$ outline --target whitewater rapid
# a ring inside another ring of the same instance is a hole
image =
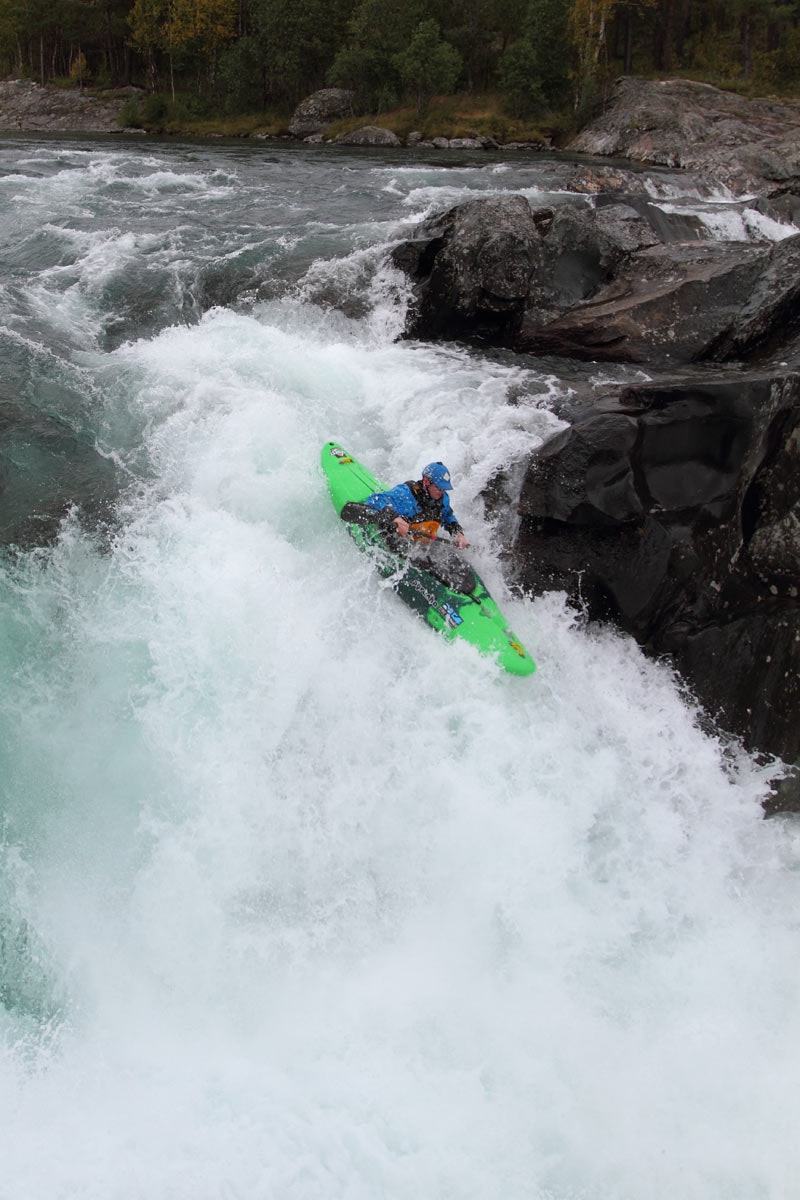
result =
[[[55,546],[3,559],[0,598],[2,826],[0,901],[0,1197],[4,1200],[790,1200],[798,1195],[798,919],[800,844],[796,822],[761,817],[772,769],[709,730],[665,664],[648,661],[627,637],[586,625],[558,593],[523,600],[506,577],[498,546],[513,521],[513,477],[506,512],[486,513],[483,491],[559,426],[547,405],[563,380],[458,348],[402,342],[403,284],[378,263],[388,233],[449,195],[531,183],[509,168],[385,167],[379,158],[291,156],[297,191],[270,196],[271,165],[235,149],[125,149],[9,143],[0,214],[21,248],[0,306],[14,364],[28,396],[91,438],[124,482],[112,525],[97,527],[70,515]],[[388,480],[408,479],[430,458],[444,458],[457,481],[452,503],[472,542],[472,559],[540,667],[529,680],[502,675],[468,646],[445,642],[409,613],[357,553],[331,508],[318,467],[320,446],[333,437]],[[236,302],[201,304],[210,277],[239,292]],[[330,286],[360,302],[350,316],[321,302]],[[163,320],[149,301],[173,284]]]

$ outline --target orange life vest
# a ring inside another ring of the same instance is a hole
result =
[[[437,533],[440,526],[440,522],[433,520],[426,520],[417,522],[409,522],[410,526],[410,531],[409,536],[415,541],[426,542],[435,539]]]
[[[417,518],[406,518],[410,526],[409,536],[413,541],[426,542],[435,539],[441,523],[431,512],[440,513],[442,505],[441,501],[435,501],[425,492],[421,481],[408,481],[407,484],[421,510]]]

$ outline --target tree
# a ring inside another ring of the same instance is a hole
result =
[[[425,19],[424,0],[361,0],[349,23],[346,41],[336,56],[327,78],[332,85],[351,88],[358,94],[361,104],[378,112],[396,102],[402,85],[396,59],[405,50],[418,24]]]
[[[529,0],[524,27],[524,35],[535,49],[537,78],[546,102],[552,107],[557,108],[564,104],[568,96],[571,62],[568,22],[568,9],[563,0]]]
[[[629,75],[633,73],[634,51],[636,44],[636,35],[640,28],[644,28],[644,22],[647,16],[655,7],[657,0],[619,0],[614,12],[614,57],[621,61],[621,68],[624,74]]]
[[[545,100],[539,73],[539,63],[536,49],[528,38],[521,38],[513,43],[506,51],[501,61],[498,74],[498,85],[501,92],[508,97],[514,117],[518,118],[544,108]]]
[[[131,34],[132,45],[145,59],[149,91],[155,91],[158,78],[158,53],[166,48],[166,39],[165,28],[167,17],[167,0],[136,0],[128,18]]]
[[[572,0],[569,22],[570,34],[577,58],[575,97],[575,109],[585,108],[591,101],[595,92],[601,72],[601,67],[605,60],[609,22],[619,0]]]
[[[164,31],[167,45],[172,49],[193,49],[214,62],[220,46],[234,37],[236,30],[237,0],[169,0]]]
[[[454,47],[461,55],[465,82],[468,91],[489,87],[499,58],[508,41],[519,29],[524,11],[525,0],[431,0],[424,17],[437,20],[444,40]]]
[[[500,61],[498,73],[498,87],[508,98],[517,117],[548,108],[559,108],[565,101],[568,93],[570,60],[567,27],[567,14],[563,0],[529,0],[522,23],[521,35],[507,47]]]
[[[417,115],[421,114],[432,96],[438,92],[447,93],[453,91],[463,66],[461,57],[453,47],[442,40],[440,29],[436,21],[427,18],[418,25],[406,50],[394,56],[394,63],[398,71],[403,86],[416,92]]]

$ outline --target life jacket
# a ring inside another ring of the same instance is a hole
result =
[[[413,541],[428,542],[435,538],[440,527],[443,504],[441,499],[437,501],[433,500],[424,489],[421,481],[407,481],[406,485],[412,493],[419,508],[418,514],[411,518],[406,518],[410,526],[409,536]]]

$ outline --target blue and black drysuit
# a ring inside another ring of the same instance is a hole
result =
[[[392,532],[395,519],[400,516],[411,525],[410,537],[414,540],[429,541],[435,538],[439,525],[443,526],[451,537],[464,532],[452,510],[447,492],[443,492],[439,499],[435,500],[426,492],[421,481],[411,481],[397,485],[387,492],[377,492],[370,495],[361,503],[351,502],[345,504],[340,514],[342,519],[348,523],[363,525],[376,524],[388,532]]]
[[[452,511],[446,491],[439,500],[434,500],[424,489],[421,481],[409,481],[384,492],[373,493],[363,502],[347,502],[340,512],[341,519],[349,524],[376,525],[382,530],[386,545],[389,549],[406,557],[411,549],[406,543],[415,541],[428,543],[421,559],[415,554],[413,562],[452,589],[466,595],[472,592],[476,584],[476,577],[472,569],[455,550],[436,542],[436,532],[441,523],[451,536],[464,532]],[[403,538],[397,533],[393,522],[399,515],[411,526],[408,538]]]

